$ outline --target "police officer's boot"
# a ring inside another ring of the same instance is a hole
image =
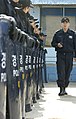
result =
[[[26,104],[25,107],[25,112],[29,112],[32,111],[30,104]]]
[[[47,79],[46,81],[45,79],[45,83],[48,83]]]
[[[40,95],[42,92],[42,88],[40,88],[39,91]]]
[[[60,87],[60,93],[57,95],[62,96],[64,95],[64,87]]]
[[[42,82],[42,88],[44,88],[44,84]]]
[[[22,119],[25,119],[25,117],[22,117]]]
[[[33,103],[37,103],[36,98],[34,97],[32,98],[33,102]]]
[[[65,89],[65,86],[64,88],[64,94],[67,95],[67,93]]]
[[[38,92],[36,95],[36,99],[39,100],[40,99],[39,94]]]

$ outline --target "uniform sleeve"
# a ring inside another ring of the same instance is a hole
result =
[[[73,57],[76,58],[76,32],[74,32],[74,50]]]
[[[57,42],[57,38],[56,34],[54,34],[53,39],[51,43],[52,47],[55,47],[56,48],[58,43]]]

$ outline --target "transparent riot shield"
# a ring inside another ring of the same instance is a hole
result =
[[[6,60],[7,54],[7,46],[9,39],[9,34],[8,36],[9,28],[9,23],[7,19],[4,19],[4,18],[0,16],[0,119],[6,119],[6,102],[7,88],[7,58]]]

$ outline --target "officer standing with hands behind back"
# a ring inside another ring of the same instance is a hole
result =
[[[69,18],[65,17],[63,17],[61,21],[61,25],[62,29],[59,30],[54,34],[53,39],[51,43],[52,46],[56,48],[55,49],[57,52],[57,64],[56,62],[57,68],[57,73],[58,77],[57,84],[59,88],[60,86],[60,91],[58,95],[60,96],[67,95],[67,92],[65,90],[66,87],[68,87],[70,74],[72,70],[73,64],[73,59],[74,53],[76,50],[76,36],[74,31],[70,29],[69,30],[70,22]]]

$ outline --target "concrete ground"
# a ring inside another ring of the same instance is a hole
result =
[[[62,96],[58,96],[59,90],[59,89],[56,84],[56,82],[52,82],[45,84],[45,88],[43,90],[41,95],[40,93],[40,100],[37,100],[37,103],[32,107],[32,111],[27,113],[26,114],[26,119],[76,119],[76,82],[72,82],[70,83],[68,88],[66,90],[68,94],[69,95]]]

